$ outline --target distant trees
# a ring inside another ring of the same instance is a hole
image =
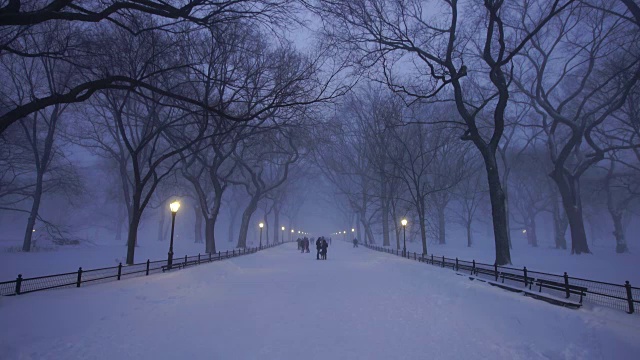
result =
[[[640,161],[640,126],[638,105],[640,7],[632,0],[531,0],[464,2],[457,0],[356,0],[322,1],[265,0],[111,1],[9,0],[0,5],[0,76],[6,80],[0,86],[0,210],[29,213],[23,247],[27,252],[40,204],[47,193],[78,191],[81,180],[63,146],[68,142],[82,152],[102,157],[117,176],[118,191],[108,189],[119,204],[114,208],[118,226],[128,223],[127,263],[133,263],[138,233],[145,210],[164,204],[171,196],[188,194],[195,216],[194,240],[203,240],[207,252],[216,252],[217,219],[228,216],[229,238],[245,248],[252,218],[258,212],[268,224],[267,237],[281,238],[281,223],[297,227],[304,198],[291,195],[305,193],[297,182],[308,178],[308,167],[315,165],[333,188],[342,223],[356,227],[361,241],[385,245],[400,248],[402,216],[410,218],[410,233],[419,235],[425,255],[429,243],[447,244],[451,215],[466,229],[467,246],[473,246],[473,225],[484,198],[489,199],[497,265],[510,264],[511,223],[525,228],[530,245],[538,245],[536,220],[540,214],[552,214],[555,248],[566,249],[565,230],[570,227],[572,253],[590,253],[582,203],[608,211],[618,252],[626,252],[625,219],[638,201],[637,175]],[[302,4],[322,18],[322,46],[302,54],[281,32],[299,21],[296,14]],[[158,239],[165,233],[164,211],[158,217]],[[586,180],[590,196],[584,199],[582,182]],[[350,89],[353,79],[361,84]]]
[[[628,144],[605,147],[597,137],[596,133],[609,122],[614,120],[613,116],[625,103],[627,97],[640,78],[640,64],[638,60],[638,49],[623,50],[629,44],[638,44],[637,28],[630,27],[629,23],[606,12],[577,4],[549,22],[545,30],[541,31],[524,23],[518,25],[531,39],[517,58],[519,69],[514,79],[517,86],[530,100],[534,108],[539,113],[540,124],[545,134],[551,160],[554,165],[551,176],[558,188],[569,223],[572,241],[571,245],[572,253],[589,253],[582,211],[580,179],[589,168],[605,158],[606,154],[620,146],[627,148]]]
[[[446,96],[444,89],[450,90],[459,116],[466,126],[461,139],[472,142],[482,156],[486,169],[495,235],[496,262],[500,265],[509,264],[510,260],[505,197],[501,182],[496,154],[504,129],[510,95],[510,67],[514,58],[531,39],[520,31],[507,25],[514,19],[524,18],[535,35],[552,19],[571,5],[573,1],[536,2],[529,7],[536,11],[528,11],[526,17],[519,16],[521,9],[501,1],[485,1],[482,6],[474,3],[465,6],[457,0],[432,2],[417,0],[399,2],[384,0],[360,0],[356,1],[317,1],[313,9],[324,17],[326,36],[356,64],[366,70],[380,65],[383,74],[382,79],[395,91],[411,101],[427,101]],[[399,64],[412,66],[417,76],[409,79],[397,73]],[[482,113],[492,120],[487,123],[480,123]],[[464,22],[459,17],[463,11],[465,15]]]
[[[31,113],[18,124],[18,128],[6,134],[2,152],[10,156],[3,160],[1,198],[9,200],[4,209],[20,211],[15,205],[30,198],[31,203],[21,251],[29,252],[31,248],[35,223],[38,218],[43,196],[58,191],[72,192],[79,190],[79,180],[74,168],[65,157],[63,141],[58,134],[69,111],[67,104],[57,104]],[[2,89],[3,105],[9,107],[37,96],[57,94],[75,78],[72,67],[62,60],[51,57],[22,58],[10,55],[0,57],[1,72],[6,76]],[[29,33],[25,39],[33,49],[44,52],[53,51],[65,42],[65,36],[70,36],[71,29],[64,24],[47,24],[45,33]]]

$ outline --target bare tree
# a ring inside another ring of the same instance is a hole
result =
[[[18,140],[25,154],[29,154],[33,177],[12,190],[15,194],[18,189],[32,200],[25,232],[22,249],[26,252],[30,251],[35,222],[38,217],[43,195],[54,191],[75,188],[79,186],[77,175],[71,165],[65,157],[59,134],[60,125],[68,106],[63,104],[57,104],[52,107],[35,112],[19,124],[22,133]],[[8,74],[12,88],[5,87],[3,92],[16,94],[12,99],[18,103],[40,95],[55,94],[65,87],[74,77],[72,69],[65,62],[52,58],[22,58],[10,55],[1,58],[3,73]],[[68,26],[51,24],[47,27],[49,31],[41,34],[29,33],[29,40],[36,49],[43,51],[54,48],[65,41],[64,37],[70,30]],[[12,175],[16,176],[18,167],[10,167]],[[12,183],[16,178],[2,177]]]
[[[0,53],[10,53],[22,58],[53,57],[73,65],[80,75],[55,93],[44,96],[38,94],[32,98],[14,102],[0,114],[0,134],[10,125],[33,113],[54,105],[84,102],[100,90],[111,89],[132,89],[141,88],[157,91],[161,95],[187,102],[218,114],[232,117],[233,113],[210,107],[170,87],[164,88],[141,77],[119,72],[115,68],[103,72],[87,54],[98,54],[104,52],[99,41],[91,36],[105,31],[104,23],[118,27],[134,35],[149,33],[189,33],[203,27],[241,21],[251,22],[256,27],[264,26],[273,27],[294,22],[297,8],[293,0],[228,0],[224,1],[198,0],[181,1],[177,6],[171,2],[151,0],[147,1],[115,1],[43,0],[31,1],[9,0],[0,4]],[[76,34],[87,34],[86,38],[70,39],[51,49],[37,49],[27,40],[31,33],[44,33],[51,24],[68,24]],[[141,28],[139,19],[152,17],[158,21],[146,22]],[[169,73],[175,71],[173,66],[155,71]]]
[[[462,179],[458,185],[452,190],[454,199],[458,204],[456,211],[459,222],[466,228],[467,242],[467,247],[471,247],[473,243],[472,226],[478,209],[481,203],[485,201],[486,191],[486,182],[482,181],[481,177],[483,169],[477,165],[473,166],[476,162],[469,160]]]
[[[427,1],[417,0],[404,1],[380,0],[318,1],[314,9],[324,17],[328,38],[333,39],[341,49],[353,55],[353,62],[366,69],[382,63],[385,82],[393,89],[411,99],[432,99],[437,97],[445,87],[451,87],[458,112],[467,129],[461,139],[471,141],[482,155],[487,173],[495,234],[496,263],[502,265],[510,263],[504,191],[501,184],[496,152],[504,131],[505,114],[509,100],[509,69],[513,59],[529,41],[531,36],[504,25],[523,10],[501,1],[484,1],[483,7],[472,2],[465,10],[465,24],[460,19],[461,6],[458,0]],[[574,0],[534,1],[540,11],[527,11],[526,19],[534,34],[544,28],[547,23],[571,4]],[[397,81],[395,64],[415,64],[414,81]],[[494,121],[488,126],[479,127],[478,114],[487,113]],[[469,80],[463,80],[472,74]]]
[[[603,148],[594,137],[595,130],[611,119],[611,115],[621,107],[640,76],[640,65],[637,57],[622,49],[627,43],[637,41],[637,34],[621,19],[610,16],[606,13],[578,4],[553,20],[544,33],[526,24],[520,24],[519,28],[523,29],[531,36],[531,41],[522,54],[519,72],[515,83],[530,99],[541,119],[541,125],[545,133],[553,167],[550,175],[558,187],[569,223],[572,240],[572,254],[590,253],[584,224],[580,186],[580,178],[590,167],[603,159],[606,153],[613,149]]]
[[[241,168],[241,178],[233,181],[242,185],[250,196],[249,203],[243,212],[237,246],[239,248],[245,248],[249,224],[251,217],[256,210],[260,201],[266,198],[268,194],[282,185],[287,179],[291,165],[298,160],[300,145],[296,143],[291,133],[282,128],[280,128],[243,141],[242,146],[236,151],[234,158]]]

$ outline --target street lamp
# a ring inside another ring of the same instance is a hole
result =
[[[284,241],[284,238],[285,226],[282,226],[281,228],[282,232],[281,237],[281,243],[285,242]]]
[[[408,223],[406,219],[402,219],[401,222],[401,224],[403,228],[403,257],[406,257],[406,227],[407,223]]]
[[[261,222],[259,223],[260,233],[259,247],[261,250],[262,246],[262,230],[264,226],[264,223]]]
[[[180,207],[180,203],[177,201],[175,201],[170,204],[170,210],[172,214],[172,223],[171,230],[170,245],[168,254],[167,265],[168,269],[172,269],[173,251],[174,232],[175,224],[175,220],[177,212]]]

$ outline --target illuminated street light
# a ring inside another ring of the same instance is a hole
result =
[[[175,221],[176,215],[180,207],[180,203],[178,201],[174,201],[169,205],[171,213],[172,213],[172,223],[171,230],[170,245],[168,255],[167,264],[167,268],[170,269],[172,268],[173,252],[174,230],[175,226]]]
[[[406,227],[408,222],[406,219],[402,219],[401,222],[401,224],[403,228],[403,256],[406,257]]]
[[[261,222],[259,223],[260,233],[259,247],[261,250],[262,246],[262,232],[264,225],[265,224]]]

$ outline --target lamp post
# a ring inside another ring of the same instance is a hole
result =
[[[264,226],[264,223],[261,222],[259,223],[260,233],[259,247],[261,250],[262,246],[262,230]]]
[[[281,237],[281,243],[285,242],[284,241],[284,238],[285,228],[283,225],[281,228],[282,232]]]
[[[175,201],[170,204],[170,210],[172,214],[172,223],[171,230],[170,245],[168,254],[167,265],[168,269],[172,269],[173,251],[174,232],[175,224],[175,220],[177,212],[180,207],[180,203],[177,201]]]
[[[401,222],[401,224],[403,228],[403,257],[406,257],[406,229],[407,221],[406,219],[402,219]]]

